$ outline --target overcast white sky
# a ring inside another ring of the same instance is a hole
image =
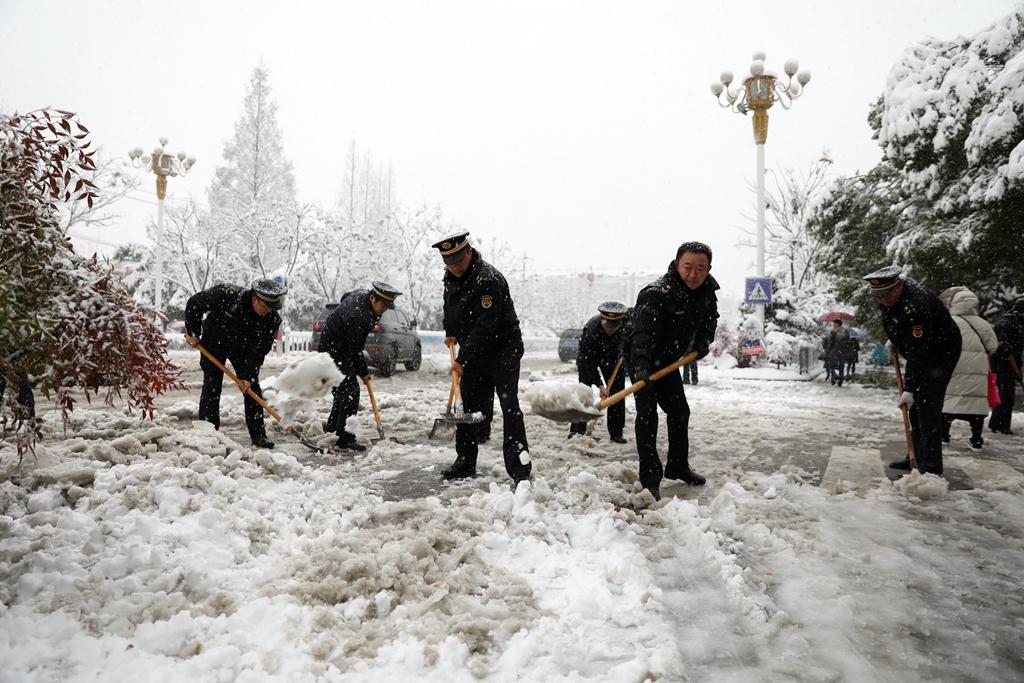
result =
[[[871,167],[880,157],[866,122],[867,105],[881,93],[890,67],[905,47],[927,35],[949,38],[973,34],[1012,10],[1013,0],[866,0],[855,3],[787,2],[331,2],[145,3],[111,0],[86,3],[0,0],[0,111],[23,111],[51,105],[76,111],[106,152],[122,155],[134,145],[150,150],[162,134],[200,161],[189,177],[170,181],[169,198],[204,194],[240,111],[249,73],[261,60],[270,72],[286,149],[301,198],[332,205],[341,182],[340,162],[351,139],[395,168],[399,197],[407,203],[440,202],[448,217],[482,238],[499,237],[530,256],[529,269],[662,269],[682,241],[701,238],[715,249],[714,271],[728,288],[742,288],[742,276],[753,273],[754,249],[736,247],[743,213],[751,213],[755,154],[750,120],[717,107],[708,88],[722,70],[746,73],[753,50],[763,49],[777,72],[790,55],[814,75],[805,95],[788,111],[772,109],[766,165],[805,167],[829,148],[841,174]],[[154,206],[124,201],[124,220],[99,238],[109,242],[139,241]]]

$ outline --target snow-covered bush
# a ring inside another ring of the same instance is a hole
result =
[[[178,385],[178,369],[165,358],[166,341],[146,312],[135,305],[110,268],[76,254],[61,228],[59,210],[64,202],[84,201],[91,206],[97,196],[90,174],[95,168],[87,130],[68,112],[43,110],[23,115],[0,115],[0,370],[11,386],[27,375],[44,395],[54,395],[66,418],[75,405],[72,390],[81,389],[88,401],[105,386],[107,402],[125,389],[128,406],[152,416],[154,396]],[[1,414],[18,428],[19,412],[12,409],[13,392],[6,392]]]

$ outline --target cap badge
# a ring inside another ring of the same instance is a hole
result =
[[[452,245],[451,242],[446,242],[442,243],[441,248],[446,250],[450,249]]]

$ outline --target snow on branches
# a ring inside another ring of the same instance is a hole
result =
[[[60,209],[68,202],[84,201],[90,207],[98,197],[91,175],[96,169],[86,129],[67,111],[43,110],[23,115],[0,116],[0,371],[10,384],[17,386],[26,375],[45,396],[55,393],[66,422],[74,405],[73,390],[81,390],[88,401],[104,386],[108,403],[123,389],[127,394],[128,405],[151,417],[154,396],[178,385],[178,369],[165,358],[166,340],[150,318],[152,314],[137,307],[110,268],[76,254],[60,226]],[[20,426],[20,412],[12,408],[12,397],[7,396],[1,410],[4,417],[12,417],[15,430]]]

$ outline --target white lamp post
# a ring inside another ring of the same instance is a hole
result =
[[[711,83],[711,92],[721,106],[744,115],[753,110],[753,130],[757,153],[757,209],[757,276],[765,277],[765,178],[764,148],[768,130],[768,110],[778,101],[786,110],[800,97],[811,77],[810,72],[806,70],[799,71],[799,65],[796,59],[789,59],[783,67],[787,78],[784,85],[774,73],[765,69],[765,52],[754,52],[748,75],[744,80],[741,88],[734,89],[730,87],[734,80],[732,72],[722,72],[719,82]],[[756,309],[763,336],[764,322],[764,305],[758,305]]]
[[[158,200],[157,236],[155,242],[156,263],[154,307],[158,312],[162,312],[162,296],[163,274],[162,240],[164,229],[164,202],[166,194],[167,178],[187,174],[196,161],[195,157],[189,156],[181,150],[175,156],[165,151],[168,139],[162,136],[159,140],[160,144],[150,155],[145,155],[140,147],[130,150],[128,154],[132,165],[152,172],[156,177],[156,189]]]

